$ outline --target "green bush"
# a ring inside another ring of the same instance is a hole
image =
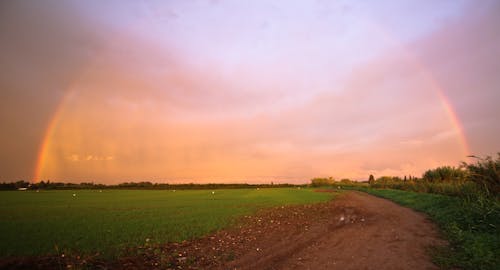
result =
[[[429,182],[464,182],[466,178],[467,173],[462,167],[458,168],[448,166],[439,167],[434,169],[428,170],[423,174],[422,179]]]
[[[315,178],[311,179],[311,186],[313,187],[330,186],[333,184],[334,184],[335,180],[333,178],[329,177],[330,178]]]

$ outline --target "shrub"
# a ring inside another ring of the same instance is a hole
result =
[[[326,186],[332,185],[335,181],[333,178],[329,177],[330,178],[315,178],[311,179],[311,186],[315,187]]]
[[[375,179],[373,175],[371,174],[370,173],[369,180],[368,181],[370,185],[375,183]]]
[[[428,170],[424,173],[422,177],[425,181],[432,182],[463,182],[466,178],[466,171],[461,168],[457,168],[448,166],[442,166],[444,167],[439,167],[434,169]]]

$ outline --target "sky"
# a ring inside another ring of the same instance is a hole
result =
[[[468,155],[491,156],[500,151],[500,75],[500,1],[320,1],[98,1],[7,0],[0,3],[0,181],[41,180],[72,182],[118,183],[128,181],[168,182],[303,183],[316,176],[365,180],[370,176],[420,176],[425,170],[446,165],[457,166],[462,161],[471,161]]]

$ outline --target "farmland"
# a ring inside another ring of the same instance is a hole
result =
[[[284,188],[280,189],[251,189],[175,191],[171,190],[105,190],[23,191],[1,191],[0,202],[0,256],[21,256],[77,253],[82,254],[98,254],[105,257],[117,256],[125,247],[136,246],[146,243],[178,242],[199,237],[229,225],[240,216],[251,214],[258,209],[281,205],[314,203],[329,200],[332,194],[314,192],[310,189]]]

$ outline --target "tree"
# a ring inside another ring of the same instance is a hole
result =
[[[370,185],[373,184],[374,184],[375,180],[374,176],[371,174],[370,173],[369,180],[368,181]]]
[[[331,185],[333,184],[335,180],[334,179],[330,177],[331,178],[315,178],[311,179],[311,185],[314,187],[326,186]]]

